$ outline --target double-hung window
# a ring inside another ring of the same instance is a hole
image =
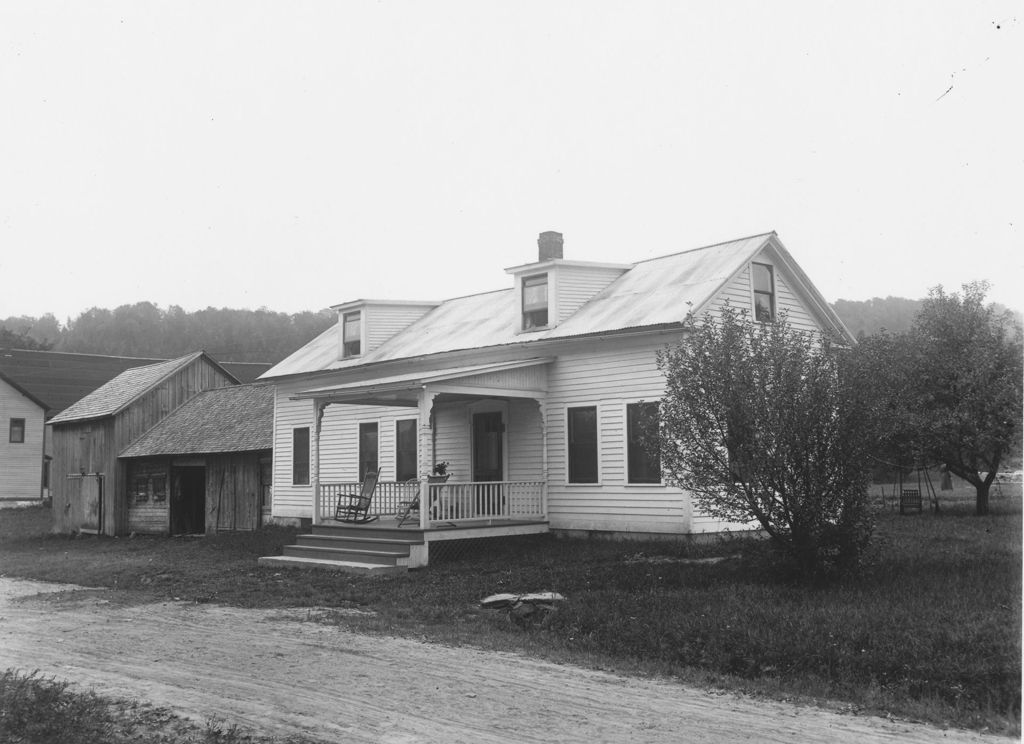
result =
[[[379,468],[378,457],[378,426],[377,422],[359,424],[359,471],[358,476],[361,481],[368,474],[377,472]]]
[[[542,328],[548,326],[548,278],[546,273],[522,278],[522,327],[524,331],[536,328]]]
[[[361,311],[354,311],[343,314],[343,358],[359,356],[361,352]]]
[[[25,432],[26,420],[23,418],[11,418],[9,425],[9,443],[25,443]]]
[[[417,427],[418,421],[414,419],[405,419],[396,421],[395,444],[396,456],[396,481],[404,481],[415,478],[417,474]]]
[[[751,269],[754,299],[754,313],[756,321],[765,322],[773,322],[775,318],[776,306],[773,267],[767,264],[751,263]]]
[[[293,429],[292,455],[293,485],[310,485],[310,427],[301,427]]]
[[[639,484],[661,484],[660,456],[658,450],[659,416],[659,406],[657,402],[639,402],[628,404],[626,408],[627,420],[627,458],[628,482]]]
[[[597,408],[593,406],[567,408],[568,464],[568,482],[573,483],[597,483],[599,479],[598,454],[598,439]]]

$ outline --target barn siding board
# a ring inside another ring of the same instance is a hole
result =
[[[129,531],[142,534],[166,534],[169,530],[169,511],[170,483],[169,462],[167,458],[150,458],[130,461],[126,465],[126,488]],[[144,478],[148,480],[155,478],[164,478],[164,498],[158,499],[151,482],[147,484],[146,499],[140,501],[135,492],[135,478]]]
[[[79,495],[69,483],[68,476],[77,476],[82,473],[102,473],[104,477],[103,492],[104,514],[111,517],[116,505],[113,495],[116,484],[116,452],[113,452],[114,422],[112,418],[91,421],[77,422],[53,426],[54,457],[51,478],[52,507],[55,532],[71,532],[77,530],[81,523],[78,508],[71,497]]]
[[[206,457],[206,532],[229,531],[252,531],[260,527],[260,479],[259,460],[268,453],[262,452],[212,454]]]

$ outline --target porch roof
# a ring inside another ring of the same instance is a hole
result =
[[[486,375],[540,366],[550,363],[554,359],[538,357],[524,360],[421,371],[305,390],[291,396],[291,400],[316,399],[345,400],[373,402],[376,397],[382,398],[381,402],[392,405],[415,404],[415,397],[405,399],[397,395],[403,392],[415,391],[427,385],[477,378],[472,385],[465,386],[467,392],[475,388],[485,391],[493,391],[494,384],[488,385]],[[504,381],[502,385],[509,393],[520,392],[539,393],[543,391],[534,386],[520,385]]]

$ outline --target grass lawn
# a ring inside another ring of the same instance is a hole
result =
[[[168,597],[249,607],[319,607],[310,617],[363,630],[523,653],[628,673],[669,675],[698,685],[713,685],[781,698],[839,701],[843,708],[1019,735],[1021,707],[1021,486],[1017,484],[992,497],[990,517],[973,517],[973,491],[941,492],[942,512],[903,516],[881,508],[868,570],[859,580],[828,586],[804,586],[770,567],[767,542],[736,540],[701,546],[667,543],[559,539],[548,535],[464,544],[446,552],[432,549],[432,566],[409,574],[370,578],[326,572],[256,567],[256,556],[277,554],[296,534],[286,528],[199,538],[134,537],[130,538],[48,536],[48,513],[39,508],[0,511],[0,571],[4,575],[108,587],[144,597]],[[568,597],[562,608],[537,622],[516,622],[505,612],[480,610],[478,600],[492,593],[555,590]],[[693,564],[676,559],[729,555],[731,559],[715,564]],[[329,612],[353,606],[373,612],[358,615]]]

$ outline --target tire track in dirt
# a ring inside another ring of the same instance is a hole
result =
[[[412,744],[420,742],[716,742],[976,742],[992,740],[979,734],[827,711],[698,690],[667,682],[634,679],[500,653],[356,634],[339,627],[303,621],[310,611],[249,610],[177,601],[118,607],[79,587],[0,579],[0,668],[34,669],[101,692],[150,702],[202,722],[213,717],[270,735],[302,734],[325,741]]]

